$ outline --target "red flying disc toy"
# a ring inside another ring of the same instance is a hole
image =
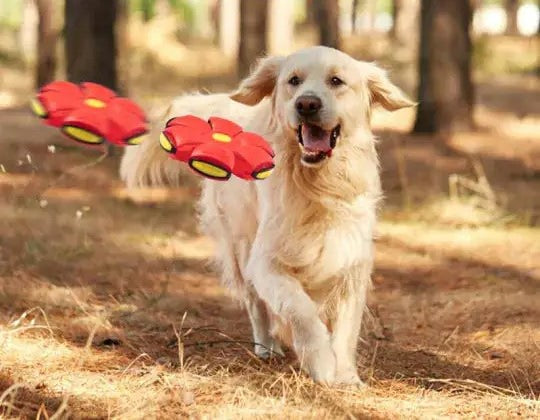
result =
[[[86,82],[79,85],[64,81],[56,81],[42,87],[31,103],[32,111],[47,124],[61,129],[62,133],[69,138],[88,145],[98,145],[107,142],[120,146],[140,144],[148,130],[148,123],[142,109],[130,99],[118,97],[115,92],[99,84]],[[216,117],[212,117],[207,121],[191,115],[170,119],[160,137],[160,145],[172,158],[188,163],[191,168],[199,174],[215,180],[228,180],[232,174],[247,180],[260,180],[269,176],[274,166],[273,161],[274,154],[269,144],[260,136],[254,133],[244,132],[240,126],[231,121]]]
[[[140,144],[148,130],[148,125],[144,112],[139,106],[129,99],[117,96],[115,92],[98,84],[86,82],[79,85],[64,81],[56,81],[42,87],[31,103],[32,111],[49,125],[60,128],[63,134],[72,139],[85,144],[96,145],[106,142],[122,146]]]
[[[249,132],[244,132],[240,126],[228,120],[216,117],[212,117],[207,121],[192,115],[187,115],[170,119],[160,137],[160,143],[163,149],[174,159],[186,162],[196,172],[208,178],[216,180],[228,180],[232,174],[246,180],[259,180],[267,178],[274,168],[273,158],[274,152],[268,143],[259,135]]]

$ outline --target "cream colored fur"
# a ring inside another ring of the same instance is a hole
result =
[[[293,348],[305,370],[317,381],[332,384],[360,384],[356,366],[356,348],[373,261],[373,235],[377,204],[381,196],[375,141],[370,129],[370,109],[377,103],[392,111],[412,104],[387,78],[384,72],[372,64],[358,61],[339,51],[323,47],[312,47],[286,57],[271,57],[261,60],[254,71],[231,96],[224,94],[183,96],[173,102],[164,121],[173,116],[193,114],[203,118],[218,116],[235,121],[247,131],[259,133],[271,143],[276,153],[274,173],[265,181],[248,182],[234,177],[226,182],[204,181],[200,206],[201,220],[204,231],[216,241],[222,279],[245,303],[252,325],[256,354],[266,358],[271,352],[280,353],[282,344]],[[341,135],[331,157],[315,167],[309,167],[301,163],[294,100],[304,92],[316,94],[323,100],[321,123],[326,126],[341,124]],[[140,146],[128,149],[121,164],[121,174],[129,186],[136,186],[177,181],[181,166],[160,149],[157,132]],[[330,86],[328,79],[337,74],[346,84],[340,87]],[[288,83],[291,75],[300,75],[303,84],[295,87]]]

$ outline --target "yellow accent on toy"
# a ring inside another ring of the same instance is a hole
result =
[[[274,168],[268,168],[270,169],[263,170],[259,172],[255,175],[255,178],[260,180],[265,179],[272,173],[273,169]]]
[[[168,152],[172,152],[173,148],[172,144],[170,142],[166,136],[162,133],[161,133],[159,138],[160,144],[164,150],[165,150]]]
[[[228,135],[223,133],[213,133],[212,136],[213,139],[220,142],[224,142],[226,143],[231,142],[232,138]]]
[[[33,113],[39,117],[44,118],[47,114],[47,112],[39,100],[35,99],[33,99],[30,104]]]
[[[127,141],[127,144],[132,145],[140,145],[143,141],[145,139],[145,135],[141,135],[132,138]]]
[[[105,101],[104,103],[103,101],[93,98],[89,98],[84,101],[85,104],[93,108],[102,108],[106,107]]]
[[[70,126],[66,126],[62,128],[66,134],[75,139],[82,142],[92,144],[99,144],[103,142],[103,138],[96,134],[78,127]]]
[[[192,160],[191,166],[202,173],[215,178],[227,178],[229,174],[227,171],[221,168],[203,161]]]

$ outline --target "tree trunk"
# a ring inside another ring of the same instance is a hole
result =
[[[287,54],[292,52],[292,45],[291,41],[294,37],[294,3],[289,0],[270,0],[269,4],[268,19],[268,40],[267,38],[269,54]]]
[[[472,115],[474,94],[471,79],[471,41],[469,31],[472,18],[472,12],[469,0],[422,0],[421,7],[421,25],[419,63],[419,78],[418,97],[419,103],[414,131],[418,133],[439,133],[471,128],[473,124]]]
[[[117,89],[116,49],[115,25],[117,14],[117,0],[106,1],[100,0],[65,0],[65,49],[67,64],[67,76],[70,81],[76,82],[89,81],[101,84],[115,90]]]
[[[117,91],[123,96],[127,96],[130,83],[130,58],[129,25],[129,0],[116,0],[116,28],[115,32],[116,42],[116,56],[117,78]]]
[[[55,76],[57,60],[56,59],[56,45],[57,35],[55,31],[53,20],[53,5],[51,0],[36,0],[36,4],[39,18],[38,25],[37,44],[36,87],[38,88],[54,80]]]
[[[392,26],[390,32],[390,36],[393,40],[397,40],[398,30],[398,25],[402,17],[403,3],[404,0],[393,0],[392,3]]]
[[[219,36],[219,43],[221,51],[228,57],[239,57],[239,42],[240,32],[239,28],[240,24],[240,9],[239,0],[218,0],[218,18],[219,22],[218,26]]]
[[[517,21],[517,15],[519,7],[519,0],[506,0],[504,5],[506,14],[506,23],[507,21],[505,33],[508,35],[518,35],[519,33]]]
[[[393,0],[393,22],[391,32],[392,39],[399,45],[411,44],[417,40],[417,34],[419,31],[419,20],[420,0]]]
[[[19,2],[15,2],[16,8],[21,12],[20,21],[20,26],[16,32],[18,54],[23,58],[26,63],[31,62],[35,60],[37,43],[38,36],[37,36],[39,21],[37,6],[34,0],[23,0],[19,6]],[[4,0],[0,0],[1,3]]]
[[[249,72],[251,66],[257,58],[265,54],[267,49],[266,40],[267,14],[267,1],[240,0],[240,41],[238,59],[238,72],[240,77],[245,77]]]
[[[318,0],[306,0],[305,3],[306,14],[304,23],[310,25],[316,25],[317,23],[317,17],[316,4]]]
[[[398,49],[395,53],[400,59],[408,61],[416,56],[418,41],[420,0],[393,0],[393,8],[392,12],[393,18],[393,23],[390,35],[394,45]]]
[[[368,31],[372,34],[375,30],[376,25],[377,9],[377,0],[366,0],[366,11],[368,19]]]
[[[537,63],[536,75],[540,78],[540,61],[537,61],[538,65]],[[540,39],[540,20],[539,20],[537,28],[537,38]],[[540,42],[537,42],[538,54],[537,56],[540,57]],[[537,5],[540,10],[540,0],[537,0]]]
[[[351,20],[351,33],[355,35],[357,28],[357,14],[359,6],[359,0],[352,0]]]
[[[339,49],[340,45],[339,22],[339,5],[338,1],[332,0],[313,0],[312,4],[315,9],[318,28],[319,28],[319,41],[321,45],[323,45],[334,48]]]

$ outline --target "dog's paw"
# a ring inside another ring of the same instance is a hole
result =
[[[264,360],[269,359],[273,357],[284,357],[284,353],[280,345],[277,341],[273,341],[273,342],[266,346],[256,344],[254,350],[255,354],[260,358]]]
[[[335,385],[340,386],[353,388],[357,389],[361,389],[367,387],[367,386],[359,377],[355,369],[349,369],[351,370],[339,371],[336,374],[335,381]]]
[[[335,384],[336,370],[336,361],[334,353],[330,346],[323,346],[323,347],[309,353],[305,353],[301,361],[303,367],[315,382],[330,385]]]

